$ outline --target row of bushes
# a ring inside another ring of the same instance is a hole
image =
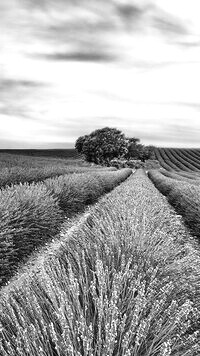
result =
[[[83,173],[101,169],[103,168],[96,166],[83,167],[74,165],[55,165],[51,166],[49,165],[42,167],[22,167],[18,166],[9,168],[4,168],[0,170],[0,187],[5,187],[5,186],[13,184],[38,182],[43,180],[49,178],[66,174],[77,173]],[[108,167],[107,170],[114,170],[114,167]]]
[[[189,162],[187,159],[182,157],[178,150],[174,149],[168,149],[170,148],[166,149],[167,153],[167,154],[173,163],[181,170],[188,171],[186,172],[194,171],[198,171],[198,169],[192,164],[194,163]]]
[[[139,168],[150,169],[159,168],[160,166],[159,161],[155,160],[150,160],[150,159],[143,162],[141,160],[125,159],[114,159],[110,161],[111,166],[118,168],[123,168],[128,167],[134,169],[141,169]]]
[[[200,343],[198,327],[200,287],[200,277],[199,272],[200,256],[194,245],[188,232],[168,204],[165,199],[141,171],[137,171],[131,178],[102,199],[92,210],[87,222],[58,242],[51,245],[43,257],[39,256],[35,266],[10,285],[2,290],[0,306],[0,351],[2,356],[30,356],[43,355],[62,356],[66,355],[75,356],[109,355],[124,356],[134,355],[181,356],[197,356],[200,352]]]
[[[181,175],[177,177],[172,174],[171,177],[168,177],[164,174],[155,170],[149,171],[149,176],[155,186],[159,189],[162,194],[166,195],[169,202],[176,210],[180,214],[182,215],[185,222],[192,232],[196,236],[200,239],[200,190],[199,179],[195,179],[195,177],[193,181],[191,178],[184,177]]]
[[[160,166],[167,170],[172,170],[172,169],[176,171],[178,171],[177,167],[174,165],[166,155],[163,148],[155,148],[155,154],[156,158],[159,162]]]
[[[10,153],[3,151],[5,150],[0,150],[0,164],[1,168],[21,167],[28,168],[38,168],[46,166],[60,166],[79,165],[84,163],[85,166],[90,164],[85,162],[80,158],[73,158],[72,156],[66,157],[54,157],[52,151],[52,157],[51,155],[47,156],[45,156],[46,150],[43,150],[39,156],[39,152],[35,157],[35,150],[24,150],[23,154],[16,150],[8,151],[13,153]],[[33,156],[31,154],[32,152]],[[48,152],[49,154],[49,149]]]
[[[178,180],[188,182],[194,184],[199,184],[200,182],[200,174],[196,173],[198,172],[194,172],[176,171],[169,171],[162,168],[159,171],[161,174],[167,177]]]
[[[0,190],[0,284],[4,283],[13,272],[20,261],[26,257],[38,246],[56,235],[59,231],[64,217],[69,217],[83,209],[88,204],[92,203],[100,196],[113,188],[128,177],[131,173],[131,169],[124,169],[119,171],[84,174],[76,174],[57,177],[53,179],[48,179],[41,183],[25,184],[16,185]]]
[[[187,167],[191,169],[191,171],[200,171],[200,160],[199,160],[192,156],[192,154],[187,152],[186,150],[186,152],[182,149],[170,149],[175,153],[176,153],[179,160],[183,159],[182,160],[182,161]]]
[[[159,162],[162,167],[167,170],[181,171],[185,171],[190,173],[192,171],[196,172],[200,172],[200,162],[197,157],[195,157],[193,152],[192,151],[192,150],[181,149],[159,148],[155,148],[155,154],[156,158]]]

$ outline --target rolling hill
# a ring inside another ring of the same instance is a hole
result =
[[[173,148],[155,148],[155,155],[161,166],[162,167],[169,171],[173,170],[176,171],[195,172],[200,173],[200,149],[195,149]]]

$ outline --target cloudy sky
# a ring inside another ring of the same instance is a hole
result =
[[[128,136],[139,137],[143,143],[160,146],[183,147],[200,147],[200,4],[199,0],[8,0],[0,2],[0,148],[58,148],[73,147],[75,140],[81,135],[89,133],[94,129],[107,126],[119,128]]]

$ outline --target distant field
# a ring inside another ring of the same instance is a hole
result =
[[[75,150],[4,150],[0,150],[0,188],[13,184],[38,182],[44,180],[44,179],[71,173],[83,173],[100,169],[105,169],[100,166],[90,164],[84,161],[80,156],[76,154]]]
[[[1,154],[1,153],[5,153],[21,155],[32,156],[38,157],[40,156],[47,157],[66,158],[80,158],[80,156],[75,149],[0,149],[0,156]]]
[[[156,158],[159,162],[162,167],[169,171],[173,170],[176,171],[195,172],[199,172],[200,174],[200,149],[193,149],[165,148],[156,148],[155,151]]]

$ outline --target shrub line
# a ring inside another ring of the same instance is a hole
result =
[[[38,183],[16,185],[0,190],[0,199],[1,203],[0,208],[0,285],[4,284],[15,272],[19,265],[26,260],[32,251],[49,240],[55,237],[59,232],[65,216],[70,217],[83,210],[88,205],[93,203],[103,194],[109,191],[128,177],[132,173],[131,169],[122,169],[124,170],[89,174],[81,174],[67,175],[45,180],[44,182]]]
[[[200,210],[199,206],[200,198],[200,187],[197,179],[192,180],[191,178],[188,178],[181,175],[177,180],[177,173],[168,177],[164,174],[155,170],[151,170],[148,174],[155,186],[162,194],[166,196],[169,202],[174,208],[183,218],[185,223],[189,228],[193,235],[199,239],[200,239]]]

